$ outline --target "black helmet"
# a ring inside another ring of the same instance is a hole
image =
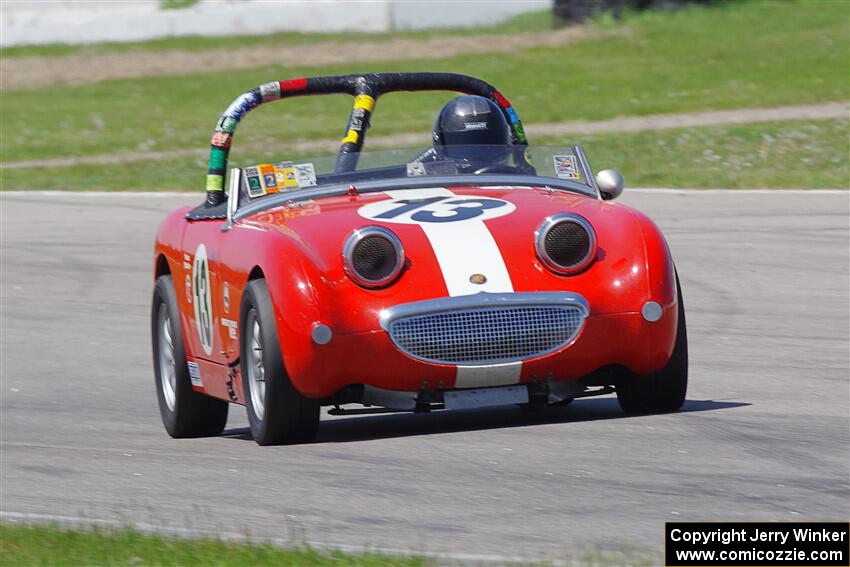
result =
[[[463,95],[452,99],[442,108],[435,121],[433,133],[434,146],[438,153],[447,158],[475,159],[480,156],[470,156],[470,149],[458,148],[453,152],[452,146],[475,146],[479,145],[498,146],[506,146],[511,143],[508,125],[501,109],[492,101],[484,97],[472,95]]]

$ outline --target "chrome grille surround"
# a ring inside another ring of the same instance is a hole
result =
[[[587,301],[578,294],[554,292],[505,293],[484,293],[437,299],[399,305],[381,312],[381,325],[398,349],[411,357],[431,363],[466,365],[486,365],[520,361],[539,357],[557,351],[572,342],[581,330],[589,313]]]

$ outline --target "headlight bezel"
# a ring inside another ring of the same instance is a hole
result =
[[[356,284],[367,289],[378,289],[389,286],[397,280],[403,270],[405,262],[405,255],[404,248],[399,238],[389,229],[379,226],[368,226],[353,230],[346,239],[343,248],[343,264],[346,275]],[[394,265],[390,272],[379,278],[375,279],[367,277],[356,269],[354,255],[358,247],[365,239],[381,237],[389,242],[394,250],[393,260]]]
[[[576,275],[585,271],[595,260],[597,253],[597,237],[592,225],[586,218],[575,213],[559,213],[546,218],[536,231],[534,236],[535,250],[538,258],[545,267],[557,275],[568,276]],[[585,255],[576,263],[569,265],[563,265],[553,259],[546,248],[546,238],[551,230],[563,223],[572,223],[578,225],[586,232],[589,241]]]

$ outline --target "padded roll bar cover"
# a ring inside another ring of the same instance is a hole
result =
[[[302,78],[275,81],[258,86],[234,99],[219,119],[212,137],[207,177],[207,199],[198,209],[218,209],[224,201],[224,180],[231,143],[236,127],[245,114],[260,105],[275,100],[297,96],[340,93],[355,96],[355,104],[350,116],[346,135],[342,141],[336,164],[336,171],[350,171],[356,167],[357,157],[365,139],[365,133],[375,100],[382,94],[395,91],[447,90],[483,96],[495,102],[502,110],[511,128],[511,137],[513,145],[526,146],[527,141],[521,121],[509,101],[491,85],[474,77],[452,73],[369,73],[363,74]],[[369,97],[372,103],[369,108],[360,107],[358,112],[358,98],[362,95]],[[200,220],[211,217],[196,210],[186,216],[191,220]]]

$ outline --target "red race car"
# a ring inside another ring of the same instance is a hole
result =
[[[205,202],[196,208],[176,209],[160,226],[155,243],[152,336],[157,395],[165,429],[174,437],[214,435],[224,430],[230,401],[246,406],[253,438],[261,445],[309,441],[317,434],[321,405],[337,414],[388,411],[423,411],[515,404],[532,408],[615,391],[624,412],[674,411],[682,406],[687,388],[687,339],[681,293],[669,249],[658,227],[642,213],[612,201],[623,189],[622,176],[610,169],[593,175],[582,147],[529,147],[519,116],[508,100],[491,85],[472,77],[443,73],[383,73],[274,81],[236,97],[220,118],[213,134]],[[291,159],[226,171],[234,128],[248,111],[267,102],[296,96],[338,93],[353,95],[353,105],[338,154],[332,159]],[[419,150],[361,151],[377,98],[391,91],[443,90],[461,92],[437,114],[431,144]]]

